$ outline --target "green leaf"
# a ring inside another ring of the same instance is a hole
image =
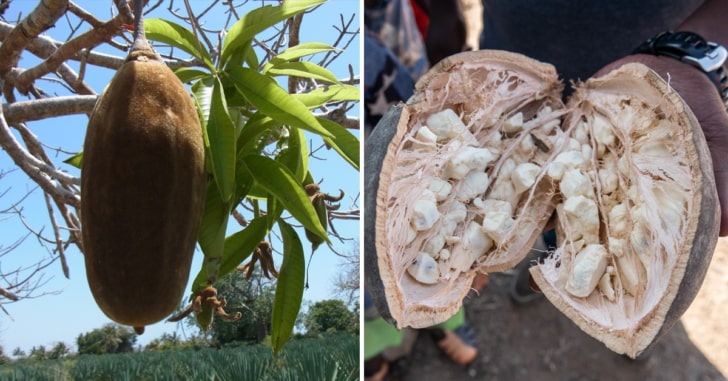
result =
[[[314,54],[336,50],[335,48],[327,44],[319,42],[309,42],[307,43],[302,43],[287,49],[271,59],[270,63],[266,66],[283,62],[290,61]]]
[[[258,68],[260,65],[259,59],[255,50],[251,47],[245,50],[244,62],[251,68]]]
[[[293,228],[280,218],[278,223],[284,245],[283,260],[278,277],[272,314],[271,329],[271,338],[274,354],[278,353],[290,337],[294,327],[296,318],[299,312],[303,295],[305,274],[305,260],[301,241]]]
[[[235,85],[239,92],[243,94],[253,106],[261,112],[282,123],[305,129],[323,136],[333,137],[318,121],[312,114],[307,107],[289,94],[283,89],[271,78],[261,74],[254,70],[240,67],[234,67],[228,73],[229,77]]]
[[[326,137],[323,138],[325,142],[335,150],[335,151],[358,171],[359,170],[360,154],[360,141],[350,132],[339,124],[325,118],[319,116],[318,120],[326,129],[334,135],[333,139]]]
[[[215,70],[208,52],[202,44],[194,35],[191,31],[178,24],[170,21],[157,18],[144,19],[144,30],[147,38],[151,40],[162,42],[174,47],[181,49],[203,62],[210,70]]]
[[[248,195],[252,188],[255,182],[248,171],[244,166],[240,165],[236,165],[236,186],[234,199],[232,205],[237,205],[241,203],[244,198]]]
[[[268,232],[265,215],[252,219],[244,229],[229,236],[225,241],[224,260],[221,269],[221,277],[226,275],[244,261],[251,254],[261,241],[265,241],[265,237]]]
[[[213,173],[219,189],[220,195],[225,202],[230,201],[233,195],[235,187],[236,137],[235,126],[229,114],[222,86],[218,79],[213,88],[209,118],[207,124],[207,133],[209,141]]]
[[[175,75],[179,78],[181,82],[185,83],[189,83],[195,80],[203,78],[210,77],[211,75],[210,73],[202,70],[186,67],[182,67],[174,70]]]
[[[233,270],[250,256],[260,242],[264,240],[267,233],[266,217],[262,216],[254,219],[243,229],[225,238],[222,259],[217,276],[217,279],[224,277]],[[205,263],[193,282],[193,293],[207,286],[207,281],[209,269],[208,269]]]
[[[305,192],[301,184],[295,177],[295,176],[288,168],[272,159],[262,156],[255,156],[251,155],[244,158],[242,162],[248,169],[255,181],[270,194],[277,198],[278,201],[282,203],[286,210],[306,228],[328,241],[329,241],[328,235],[317,218],[317,213]]]
[[[206,260],[203,265],[203,270],[193,284],[193,292],[205,287],[208,283],[208,272],[211,270],[207,260],[211,259],[213,263],[220,263],[223,257],[225,237],[231,206],[222,200],[215,181],[208,181],[205,202],[198,234],[198,242]]]
[[[309,160],[308,162],[309,155],[308,146],[306,141],[306,137],[304,131],[300,129],[292,127],[293,130],[290,135],[292,137],[289,139],[296,139],[298,147],[297,152],[300,157],[300,161],[298,169],[295,172],[298,180],[302,183],[305,179],[308,172]],[[295,134],[298,137],[294,137]],[[289,145],[290,148],[290,142]]]
[[[83,152],[80,152],[63,161],[65,163],[80,169],[82,165]]]
[[[204,128],[209,118],[212,100],[212,96],[214,84],[214,77],[209,77],[197,82],[191,88],[197,105],[202,115],[203,127],[203,133],[205,133],[206,128]],[[209,141],[204,142],[209,150]]]
[[[223,68],[227,68],[243,66],[243,64],[247,62],[246,59],[250,56],[249,52],[253,52],[254,49],[252,47],[253,41],[249,39],[246,43],[241,45],[236,49],[234,51],[224,64]],[[257,68],[257,65],[248,65],[252,68]],[[221,61],[219,64],[223,62]]]
[[[273,226],[277,220],[281,215],[283,211],[283,208],[280,202],[274,196],[269,194],[266,200],[266,212],[268,227],[268,229],[272,229]]]
[[[315,108],[331,102],[346,101],[359,101],[360,97],[360,92],[359,88],[354,86],[341,84],[342,85],[332,85],[316,89],[308,93],[298,94],[293,94],[293,97],[309,108]]]
[[[284,62],[272,66],[268,68],[267,73],[276,76],[285,76],[309,78],[330,83],[339,83],[339,81],[333,73],[326,69],[318,65],[308,62]]]
[[[276,159],[292,171],[300,183],[304,180],[308,166],[308,148],[306,144],[305,135],[302,129],[294,127],[290,127],[289,137],[287,139],[287,147],[283,149]]]
[[[317,5],[324,3],[327,0],[297,0],[293,1],[284,1],[282,5],[278,6],[264,6],[253,10],[242,17],[234,24],[230,27],[224,40],[221,52],[220,63],[225,66],[230,56],[240,47],[251,41],[255,35],[272,26],[288,18]]]
[[[267,131],[274,128],[280,127],[283,124],[265,115],[260,112],[256,112],[246,123],[242,129],[237,142],[237,146],[239,150],[239,158],[243,151],[251,150],[258,142],[260,136]]]

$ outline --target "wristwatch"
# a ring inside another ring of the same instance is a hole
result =
[[[634,50],[632,54],[648,54],[668,56],[679,60],[697,68],[705,73],[709,77],[716,87],[724,103],[728,104],[728,79],[725,66],[728,55],[726,48],[716,43],[707,41],[697,33],[682,31],[680,32],[663,32],[647,40]]]

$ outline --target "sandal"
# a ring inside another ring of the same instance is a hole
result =
[[[364,369],[365,381],[383,381],[388,373],[389,371],[389,363],[380,355],[379,355],[369,360],[365,360]]]
[[[454,330],[446,330],[438,328],[434,328],[430,330],[433,338],[436,342],[439,348],[454,362],[461,365],[467,364],[473,361],[476,357],[478,353],[476,346],[476,339],[475,334],[469,324],[465,321],[461,326]]]

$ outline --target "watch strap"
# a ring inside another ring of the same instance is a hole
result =
[[[683,31],[679,32],[663,32],[647,40],[634,50],[633,55],[638,53],[668,56],[679,60],[697,68],[704,72],[714,84],[724,102],[728,102],[728,77],[726,73],[725,64],[728,57],[728,50],[724,47],[713,42],[709,42],[696,33]]]

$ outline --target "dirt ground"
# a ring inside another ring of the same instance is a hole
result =
[[[488,286],[481,295],[470,295],[465,302],[467,316],[477,334],[480,352],[478,358],[469,366],[458,366],[448,361],[439,351],[429,335],[420,333],[411,354],[395,363],[388,380],[549,380],[567,381],[572,380],[641,380],[726,380],[728,375],[728,294],[724,291],[728,284],[728,239],[721,239],[702,288],[688,311],[678,323],[649,350],[646,357],[633,360],[614,354],[602,344],[584,333],[543,298],[525,305],[514,305],[507,296],[512,274],[492,274]]]

